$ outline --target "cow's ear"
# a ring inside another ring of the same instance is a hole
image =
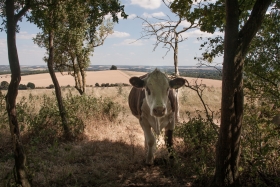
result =
[[[133,77],[129,79],[130,84],[135,87],[138,88],[143,88],[144,86],[144,81],[138,77]]]
[[[170,81],[169,80],[169,84],[170,88],[175,89],[177,89],[183,86],[184,84],[185,86],[185,81],[186,83],[185,79],[181,78],[176,78],[174,79]]]

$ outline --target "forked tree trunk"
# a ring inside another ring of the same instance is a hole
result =
[[[244,100],[243,91],[243,63],[251,41],[260,27],[267,9],[272,0],[256,0],[250,17],[242,29],[238,32],[239,24],[239,9],[238,0],[226,0],[226,21],[224,45],[224,59],[223,66],[222,89],[221,121],[219,136],[216,152],[216,168],[215,175],[212,186],[239,186],[239,175],[238,171],[240,154],[240,143],[243,114],[243,98]]]
[[[54,67],[53,69],[54,59],[54,45],[53,47],[54,31],[51,29],[50,28],[49,35],[49,56],[47,64],[48,65],[48,69],[54,85],[56,97],[58,104],[60,115],[64,132],[65,138],[67,139],[71,138],[70,130],[68,126],[68,123],[65,108],[64,108],[62,96],[60,86],[55,74]]]
[[[21,80],[21,73],[16,44],[16,29],[17,19],[14,14],[15,7],[14,6],[14,0],[6,0],[7,26],[7,41],[8,55],[11,72],[11,80],[6,97],[6,109],[8,114],[10,131],[12,139],[13,146],[13,150],[15,162],[15,172],[14,174],[16,178],[16,183],[24,187],[30,187],[31,185],[28,179],[28,175],[26,169],[26,157],[20,137],[20,133],[19,126],[17,119],[16,108],[16,99],[18,92],[18,87]],[[27,7],[26,11],[29,9]]]

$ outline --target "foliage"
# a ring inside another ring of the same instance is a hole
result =
[[[188,115],[188,122],[184,122],[177,125],[175,129],[175,137],[180,138],[183,140],[182,144],[177,144],[178,148],[178,156],[188,160],[184,164],[184,168],[180,168],[186,173],[186,175],[191,177],[196,176],[194,180],[194,184],[198,186],[203,186],[210,182],[211,177],[214,173],[215,165],[215,154],[216,141],[218,136],[217,132],[218,126],[213,127],[213,126],[209,121],[205,119],[199,114],[195,117],[191,117],[189,112]]]
[[[280,132],[279,129],[279,111],[280,105],[279,100],[280,96],[279,91],[279,51],[280,47],[279,22],[279,10],[273,8],[269,14],[266,14],[263,25],[256,36],[253,40],[245,62],[245,82],[244,80],[246,102],[245,109],[242,146],[247,148],[243,150],[242,162],[249,166],[242,168],[245,178],[251,178],[251,183],[255,186],[276,186],[280,183],[279,178],[280,174],[279,171],[280,165],[278,164],[280,156],[279,143]]]
[[[0,89],[0,130],[4,129],[8,129],[8,122],[6,109],[6,105],[5,96]]]
[[[54,50],[55,48],[54,57],[55,69],[56,69],[62,72],[66,70],[75,78],[75,87],[81,95],[85,92],[86,82],[86,75],[85,70],[89,65],[90,61],[89,57],[93,51],[93,48],[102,45],[109,34],[113,33],[113,23],[109,21],[105,22],[105,15],[111,13],[113,17],[113,21],[117,23],[118,19],[116,13],[121,12],[122,17],[127,17],[123,9],[124,7],[119,4],[117,0],[106,1],[106,3],[102,1],[85,1],[68,0],[66,1],[59,1],[54,3],[53,7],[51,6],[45,9],[39,9],[32,12],[32,16],[28,19],[33,22],[41,28],[42,28],[43,32],[38,34],[34,40],[36,44],[49,50],[49,44],[50,30],[55,33],[53,40]],[[54,16],[56,19],[50,19],[50,16]],[[43,60],[47,61],[49,60],[46,56]],[[93,18],[91,17],[93,16],[95,20],[88,21]]]
[[[280,151],[279,147],[280,139],[279,121],[274,121],[273,119],[278,112],[271,110],[271,105],[263,100],[258,102],[254,98],[250,98],[245,106],[245,111],[243,127],[242,144],[243,150],[241,160],[243,163],[240,169],[242,172],[242,181],[251,185],[252,186],[277,186],[277,184],[280,184]]]
[[[113,65],[112,65],[110,69],[111,70],[117,70],[117,66]]]
[[[23,84],[19,84],[19,85],[18,89],[21,90],[26,90],[27,89],[27,85]]]
[[[51,95],[35,96],[30,93],[28,98],[24,97],[17,103],[17,113],[21,131],[28,132],[30,137],[34,143],[45,142],[54,143],[58,139],[63,138],[63,130],[57,105],[54,94]],[[64,100],[70,131],[73,138],[82,138],[83,136],[85,125],[89,123],[91,120],[97,123],[101,120],[108,120],[114,122],[118,117],[120,113],[123,109],[119,104],[114,102],[109,98],[96,98],[89,95],[85,95],[81,96],[72,94],[71,90],[69,89]],[[1,111],[0,116],[1,121],[0,125],[1,129],[6,128],[7,122],[7,117],[5,109],[5,99],[4,95],[0,94],[0,107]]]
[[[0,89],[2,89],[7,90],[8,89],[9,83],[6,81],[2,81],[0,85]]]
[[[31,89],[35,89],[35,84],[30,82],[28,82],[27,87],[29,87]]]
[[[248,94],[257,98],[266,98],[271,104],[275,105],[275,109],[280,107],[279,98],[280,100],[279,85],[280,69],[279,65],[280,57],[280,31],[280,10],[273,10],[268,14],[266,16],[264,22],[262,26],[257,35],[252,42],[251,47],[247,56],[245,60],[245,87],[249,90]]]
[[[51,84],[46,88],[53,89],[55,87],[53,86],[55,85]]]

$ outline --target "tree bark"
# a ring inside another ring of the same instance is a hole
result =
[[[212,186],[239,186],[239,174],[238,170],[239,166],[240,150],[240,142],[243,114],[243,102],[244,98],[243,93],[243,69],[244,59],[248,50],[250,43],[260,27],[267,9],[272,0],[257,0],[254,6],[250,17],[242,29],[238,32],[239,24],[239,9],[238,0],[226,0],[226,21],[225,34],[223,71],[222,84],[222,94],[221,117],[221,123],[216,153],[216,168],[215,175]]]
[[[65,138],[67,139],[71,138],[70,130],[68,126],[68,122],[67,120],[65,108],[64,108],[62,96],[60,86],[55,74],[54,67],[53,69],[54,59],[54,45],[53,47],[54,32],[51,28],[49,31],[49,56],[48,61],[47,63],[49,72],[52,79],[53,85],[54,83],[56,97],[57,99],[58,105],[63,127],[64,133]]]
[[[175,74],[176,77],[179,76],[178,63],[178,35],[179,34],[175,33],[175,37],[174,52],[174,60]]]
[[[14,174],[16,178],[16,183],[24,187],[30,187],[31,185],[28,179],[28,175],[26,169],[26,157],[20,137],[20,133],[19,126],[17,119],[16,108],[16,100],[18,93],[18,87],[21,80],[21,73],[16,44],[16,27],[18,19],[14,14],[15,7],[14,6],[14,0],[6,0],[7,26],[7,41],[8,55],[11,72],[11,80],[6,97],[6,109],[8,114],[10,131],[12,139],[13,146],[13,150],[15,162],[15,172]],[[19,13],[22,13],[29,8],[27,8]]]

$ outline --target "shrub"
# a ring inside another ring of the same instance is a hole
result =
[[[113,65],[112,65],[110,69],[111,70],[117,70],[117,66]]]
[[[23,84],[20,84],[18,89],[21,90],[26,90],[27,88],[27,86]]]
[[[280,152],[279,145],[280,141],[279,136],[280,138],[279,124],[275,124],[272,119],[277,113],[277,111],[271,109],[270,103],[263,103],[259,105],[255,102],[247,102],[244,108],[244,120],[242,130],[242,137],[241,146],[243,147],[242,151],[240,168],[241,172],[241,180],[249,182],[246,186],[278,186],[280,183]]]
[[[183,158],[178,165],[182,165],[184,167],[180,167],[180,170],[175,172],[181,173],[185,173],[184,176],[197,176],[194,180],[195,186],[203,186],[207,183],[211,181],[211,177],[213,176],[215,168],[215,148],[218,136],[218,126],[213,127],[211,123],[206,120],[199,115],[196,117],[190,117],[189,113],[189,118],[188,122],[184,122],[177,125],[174,132],[175,140],[179,138],[184,141],[179,141],[174,145],[177,149],[177,153],[179,158]],[[187,161],[183,160],[187,159]]]
[[[96,82],[95,87],[100,87],[99,83],[97,83]]]
[[[28,98],[24,97],[17,103],[17,115],[21,130],[25,130],[29,132],[30,138],[33,143],[39,142],[52,143],[58,139],[63,137],[63,129],[56,100],[54,95],[44,95],[40,97],[36,97],[30,94]],[[104,120],[115,121],[122,110],[121,106],[117,103],[113,102],[110,98],[96,98],[92,96],[84,95],[83,96],[77,95],[73,95],[69,89],[65,98],[63,98],[68,120],[68,125],[72,138],[79,138],[83,137],[86,122],[92,121],[90,119],[99,120]],[[4,115],[5,111],[5,105],[4,98],[0,94],[1,119],[1,127],[6,128],[7,120],[7,115]]]
[[[55,85],[51,84],[47,87],[45,88],[52,89],[54,88],[54,86]]]
[[[31,89],[35,89],[35,84],[30,82],[27,84],[27,88],[28,87]]]
[[[8,89],[9,83],[6,81],[2,81],[1,84],[1,89]]]

